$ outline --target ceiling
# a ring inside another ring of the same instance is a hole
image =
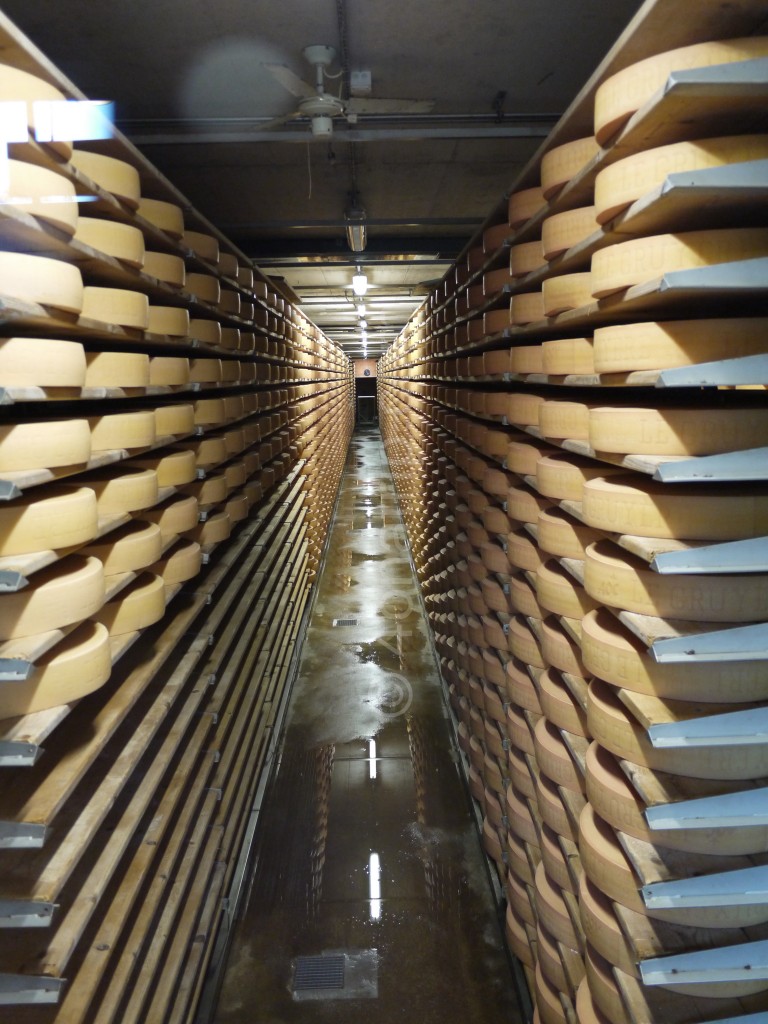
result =
[[[269,274],[283,279],[297,293],[307,314],[354,357],[364,353],[351,282],[356,264],[366,273],[370,287],[365,297],[368,356],[377,356],[389,344],[427,290],[427,283],[439,279],[517,176],[641,4],[639,0],[434,0],[139,0],[98,4],[89,0],[0,0],[2,9],[77,86],[91,98],[115,100],[118,126],[199,210]],[[296,110],[298,102],[264,64],[284,64],[312,84],[315,70],[302,57],[302,48],[313,43],[326,43],[338,51],[325,89],[348,98],[350,72],[370,70],[373,96],[435,101],[429,115],[359,115],[355,124],[337,116],[331,139],[315,139],[307,117],[264,128],[273,118]],[[344,215],[355,191],[365,212],[366,249],[355,256],[347,246]]]

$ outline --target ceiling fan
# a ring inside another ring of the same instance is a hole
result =
[[[353,124],[359,114],[420,114],[429,113],[434,105],[434,100],[386,99],[356,96],[345,99],[326,92],[324,82],[326,78],[338,78],[341,72],[330,76],[326,70],[334,60],[336,53],[334,47],[318,44],[305,47],[302,52],[305,59],[315,70],[315,86],[308,84],[284,64],[272,63],[264,64],[284,88],[300,100],[296,111],[274,119],[262,126],[261,130],[268,130],[298,118],[305,117],[311,118],[312,135],[319,138],[329,138],[333,132],[333,118],[343,116]]]

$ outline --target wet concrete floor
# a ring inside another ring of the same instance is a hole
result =
[[[442,1024],[522,1021],[484,861],[451,742],[439,682],[384,449],[377,430],[356,434],[351,445],[329,548],[290,705],[280,765],[266,793],[256,837],[246,904],[236,925],[215,1018],[216,1024],[309,1024],[313,1021]]]

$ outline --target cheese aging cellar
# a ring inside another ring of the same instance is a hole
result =
[[[99,5],[83,0],[0,0],[0,1024],[52,1024],[767,1024],[768,994],[768,5],[765,0],[508,0],[283,0],[147,0]]]

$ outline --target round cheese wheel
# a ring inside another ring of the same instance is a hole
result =
[[[503,244],[510,233],[508,225],[504,224],[499,224],[486,229],[483,233],[483,253],[489,254],[495,251]]]
[[[189,336],[202,342],[212,346],[217,346],[221,344],[222,334],[222,328],[218,321],[195,318],[191,318],[190,324]]]
[[[585,664],[589,672],[619,687],[664,698],[690,700],[712,703],[721,702],[726,695],[729,702],[742,703],[768,698],[768,681],[758,662],[706,662],[694,664],[660,664],[651,657],[643,643],[606,610],[598,610],[585,616],[582,623],[582,649]]]
[[[542,557],[538,546],[525,529],[519,529],[506,535],[506,551],[508,560],[512,566],[525,570],[535,571],[541,563]]]
[[[191,530],[186,533],[188,537],[195,540],[204,547],[220,543],[230,536],[232,524],[227,511],[221,511],[211,516]]]
[[[768,137],[764,135],[735,135],[726,137],[680,142],[639,152],[609,165],[598,173],[595,180],[595,205],[599,222],[603,224],[615,217],[636,200],[660,186],[668,175],[768,158]]]
[[[601,533],[583,525],[558,508],[552,508],[539,513],[537,540],[540,551],[558,556],[582,560],[584,559],[587,546],[601,538]]]
[[[539,422],[539,410],[545,400],[543,396],[525,391],[518,391],[507,395],[506,408],[506,417],[509,422],[521,426],[537,426]],[[517,472],[521,472],[509,463],[509,448],[507,458],[507,467]],[[511,441],[510,448],[517,443]]]
[[[580,649],[578,645],[553,616],[549,616],[542,621],[541,649],[546,663],[562,671],[581,678],[587,676],[581,657]],[[571,623],[580,621],[571,619]]]
[[[222,379],[222,360],[209,358],[197,358],[189,360],[189,378],[191,382],[206,384],[217,383]]]
[[[218,398],[197,399],[194,404],[195,414],[195,424],[205,426],[210,426],[224,424],[228,419],[225,408],[224,401]]]
[[[536,592],[524,577],[509,576],[509,603],[511,611],[534,618],[541,619],[545,613],[538,601]]]
[[[186,282],[186,289],[198,299],[207,302],[214,304],[218,303],[220,299],[220,288],[219,279],[213,275],[198,273],[187,273]]]
[[[190,451],[173,451],[163,454],[159,454],[146,459],[133,459],[130,465],[143,469],[151,469],[157,474],[158,487],[175,487],[195,481],[197,472],[194,453]]]
[[[43,113],[44,107],[47,103],[66,100],[64,94],[53,85],[31,73],[3,63],[0,67],[0,95],[4,101],[24,102],[26,106],[28,127],[33,130],[42,127],[46,136],[50,134],[47,113]],[[58,141],[48,144],[65,158],[69,158],[72,151],[71,140],[66,141]],[[41,107],[36,106],[40,103]]]
[[[77,267],[61,260],[15,252],[0,252],[0,277],[2,294],[12,299],[49,306],[71,313],[80,313],[83,307],[84,291],[80,272]]]
[[[169,404],[155,407],[154,414],[157,437],[174,436],[184,436],[194,431],[194,409],[192,405],[186,404]]]
[[[0,639],[7,640],[46,632],[81,621],[96,612],[104,602],[105,588],[103,567],[98,559],[72,555],[33,575],[23,590],[4,594],[0,607]]]
[[[181,387],[190,382],[190,364],[188,358],[180,357],[152,356],[149,362],[149,383],[154,386],[171,387]]]
[[[591,265],[591,293],[596,298],[601,298],[635,285],[650,282],[670,272],[768,256],[768,228],[731,228],[664,234],[633,239],[602,248],[593,254]]]
[[[535,780],[537,806],[542,819],[556,834],[568,839],[572,842],[577,842],[577,822],[572,821],[569,813],[564,804],[557,785],[544,774],[539,773]],[[569,791],[568,798],[576,813],[580,813],[586,801],[582,794]]]
[[[545,199],[549,200],[586,166],[597,154],[600,148],[593,135],[565,143],[551,149],[542,156],[540,169],[542,193]]]
[[[220,310],[228,315],[238,316],[241,311],[241,301],[239,292],[232,289],[221,289],[218,305]]]
[[[655,55],[630,65],[605,80],[596,90],[594,105],[594,125],[597,142],[604,145],[640,107],[644,105],[665,83],[671,72],[754,59],[768,54],[768,37],[757,36],[693,44]]]
[[[536,487],[541,494],[560,500],[570,500],[579,502],[583,500],[585,485],[596,478],[604,478],[607,473],[620,473],[621,471],[569,453],[545,456],[538,460],[536,468]]]
[[[543,372],[553,376],[575,374],[592,374],[596,371],[593,347],[593,342],[591,338],[576,338],[572,339],[560,339],[542,342],[542,363]]]
[[[9,472],[52,468],[85,464],[91,458],[91,433],[88,419],[71,419],[4,424],[0,424],[0,472]]]
[[[695,485],[670,488],[634,475],[614,475],[607,480],[599,477],[588,480],[583,490],[583,520],[592,527],[616,533],[650,537],[696,540],[734,540],[768,534],[768,491],[758,487],[740,488],[736,493],[720,488]]]
[[[596,329],[594,336],[594,370],[599,373],[628,372],[639,370],[655,370],[693,365],[697,363],[757,354],[765,351],[768,318],[710,318],[712,319],[633,323]]]
[[[74,235],[75,241],[80,242],[99,252],[113,257],[135,268],[141,268],[144,263],[144,237],[139,229],[131,225],[94,217],[80,217]]]
[[[61,485],[56,487],[30,491],[21,498],[0,505],[0,556],[9,556],[53,549],[59,550],[84,543],[96,536],[98,525],[98,517],[95,493],[87,487]]]
[[[168,538],[195,528],[198,522],[198,516],[199,510],[197,498],[192,494],[188,495],[173,496],[155,507],[145,510],[142,514],[142,519],[159,527],[164,543]]]
[[[226,359],[222,361],[222,382],[230,384],[240,382],[240,376],[241,364],[239,360],[233,359]]]
[[[556,560],[547,560],[540,565],[536,572],[536,591],[539,604],[549,612],[573,618],[580,618],[588,611],[596,608],[598,604],[572,576]]]
[[[536,724],[534,731],[534,743],[537,763],[540,771],[556,784],[572,792],[584,792],[585,782],[581,773],[572,760],[560,730],[543,716]]]
[[[552,506],[551,500],[532,491],[523,486],[519,487],[511,487],[507,493],[507,512],[510,517],[522,523],[536,524],[540,511]]]
[[[584,403],[555,400],[543,402],[539,409],[539,425],[542,433],[547,437],[580,440],[585,440],[589,437],[590,407]]]
[[[150,333],[170,336],[176,338],[188,338],[190,330],[190,320],[188,311],[183,308],[171,306],[149,305],[147,329]]]
[[[170,254],[153,251],[145,251],[143,269],[144,273],[174,287],[183,287],[186,280],[186,270],[183,258]]]
[[[92,543],[79,553],[87,556],[92,555],[102,562],[105,576],[144,569],[158,559],[162,552],[162,539],[160,529],[154,524],[133,521]]]
[[[182,237],[182,245],[209,262],[218,263],[220,258],[220,252],[218,239],[212,235],[197,231],[185,230]]]
[[[225,327],[221,327],[221,346],[226,349],[233,351],[237,351],[240,347],[241,339],[241,333],[239,328]]]
[[[526,222],[547,204],[540,186],[514,192],[510,197],[508,203],[508,223],[510,228],[517,228]]]
[[[650,829],[644,815],[646,806],[631,785],[614,756],[594,741],[588,748],[586,759],[586,783],[588,800],[598,815],[615,828],[651,844],[685,852],[722,855],[749,854],[765,851],[768,841],[768,828],[761,825],[724,829],[715,827],[667,829]],[[698,789],[703,797],[713,793],[713,785],[710,781],[689,780],[687,789],[693,800]]]
[[[561,212],[546,218],[542,225],[542,246],[544,258],[550,261],[588,238],[600,229],[594,205]]]
[[[106,469],[91,473],[85,479],[86,485],[95,492],[100,515],[119,515],[144,509],[155,504],[158,499],[158,480],[156,472],[152,469],[140,469],[127,466],[111,466]]]
[[[580,1024],[613,1024],[613,1019],[606,1016],[594,1000],[589,985],[588,979],[584,977],[580,983],[575,998],[576,1016]]]
[[[133,412],[112,413],[89,419],[91,434],[91,447],[94,452],[121,449],[129,450],[152,446],[156,440],[155,417],[153,409]]]
[[[117,636],[143,629],[159,621],[165,613],[165,591],[162,577],[149,572],[143,572],[140,576],[119,592],[116,597],[104,604],[91,618],[103,624],[109,632],[110,636]]]
[[[189,450],[194,452],[198,469],[208,469],[218,465],[229,457],[223,437],[212,436],[203,438],[198,441],[189,442],[183,446],[183,450]]]
[[[587,876],[582,876],[579,888],[579,901],[580,915],[586,939],[600,954],[626,974],[639,977],[638,966],[626,941],[623,937],[614,913],[611,901],[592,884]]]
[[[697,406],[682,408],[635,408],[615,407],[592,407],[589,412],[589,443],[595,450],[614,453],[689,456],[713,454],[762,446],[768,433],[768,410],[757,408],[717,408]]]
[[[82,315],[108,324],[142,330],[146,330],[149,322],[149,302],[147,296],[140,292],[123,289],[86,286],[83,290]]]
[[[512,702],[521,708],[533,712],[537,715],[541,715],[542,711],[539,700],[538,691],[533,682],[526,666],[513,658],[508,661],[505,666],[506,682],[506,691]]]
[[[239,285],[246,289],[253,289],[254,283],[254,273],[252,268],[239,264],[237,269],[236,278]]]
[[[149,358],[146,354],[133,352],[102,351],[86,353],[85,387],[126,388],[146,388],[149,384]]]
[[[125,161],[112,157],[75,148],[70,157],[70,163],[79,171],[105,191],[111,194],[133,209],[138,207],[140,200],[140,180],[138,171]]]
[[[85,385],[86,359],[82,345],[76,341],[20,337],[0,338],[0,380],[6,388],[45,387],[79,388]]]
[[[512,349],[510,353],[510,363],[509,368],[510,372],[520,374],[543,373],[543,353],[541,345],[524,345]]]
[[[180,540],[159,560],[151,568],[152,572],[162,577],[165,587],[173,586],[187,581],[195,577],[199,572],[202,566],[202,551],[199,544],[193,541]]]
[[[108,631],[101,624],[84,622],[35,662],[31,675],[25,681],[0,682],[0,718],[5,719],[33,713],[73,702],[96,690],[107,681],[111,673],[111,656]]]
[[[550,934],[569,948],[578,948],[580,937],[576,934],[572,920],[560,888],[547,874],[543,862],[537,867],[535,878],[536,906],[539,919]]]
[[[601,541],[587,548],[584,573],[585,589],[600,603],[652,616],[707,622],[753,622],[768,618],[768,578],[764,576],[726,575],[695,575],[691,576],[661,575],[651,571],[645,563],[607,541]]]
[[[510,258],[509,271],[512,277],[522,277],[543,267],[546,263],[543,252],[542,241],[539,239],[534,241],[515,245],[510,248]]]
[[[227,498],[229,491],[224,473],[218,473],[208,476],[203,480],[180,488],[184,493],[194,496],[198,502],[200,507],[206,507],[219,504]]]
[[[239,267],[237,256],[231,253],[225,253],[221,252],[219,256],[218,264],[220,273],[231,279],[236,279]]]
[[[510,301],[510,318],[512,323],[521,326],[544,319],[546,314],[543,294],[540,288],[538,291],[521,293],[513,295]]]
[[[138,215],[176,240],[181,240],[184,233],[183,211],[179,206],[166,201],[145,198],[141,197],[137,209]]]
[[[70,237],[75,233],[78,221],[78,207],[74,184],[59,173],[37,165],[14,159],[6,159],[7,189],[3,187],[2,205],[12,206],[22,212],[52,224]]]
[[[536,637],[521,617],[516,616],[510,620],[508,639],[510,650],[518,659],[526,664],[545,669],[546,665],[543,659]]]
[[[592,300],[592,277],[589,271],[585,272],[559,275],[545,279],[542,285],[542,290],[545,316],[550,317],[566,311],[588,305]]]
[[[539,676],[539,693],[543,714],[552,725],[569,733],[584,737],[589,737],[587,715],[576,701],[557,670],[549,668]]]
[[[617,975],[629,981],[629,977],[609,963],[587,941],[585,952],[585,960],[586,978],[592,1000],[598,1010],[604,1015],[604,1019],[598,1018],[597,1024],[603,1024],[605,1019],[610,1024],[625,1024],[627,1016],[627,1008],[621,996],[617,983]]]

